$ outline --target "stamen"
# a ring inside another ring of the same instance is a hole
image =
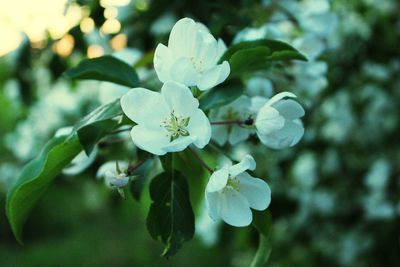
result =
[[[180,116],[176,116],[174,110],[171,113],[169,118],[167,118],[163,121],[161,126],[165,128],[168,132],[167,136],[171,137],[170,138],[170,142],[171,142],[175,140],[181,136],[188,136],[190,135],[189,131],[185,128],[189,125],[190,117],[183,118]]]
[[[224,190],[235,190],[239,192],[240,190],[240,182],[238,178],[236,177],[229,177],[228,182],[227,180],[226,188],[225,186]]]

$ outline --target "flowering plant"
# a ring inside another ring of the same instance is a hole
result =
[[[156,47],[154,55],[154,70],[162,85],[154,88],[143,88],[136,72],[131,66],[111,56],[106,56],[82,61],[79,65],[67,71],[66,75],[74,79],[91,79],[105,81],[132,88],[122,90],[122,96],[96,109],[81,120],[66,134],[56,136],[47,143],[38,157],[26,165],[8,195],[7,206],[7,215],[16,238],[22,241],[22,227],[32,207],[54,178],[61,171],[83,151],[89,156],[96,157],[97,151],[115,136],[132,145],[124,136],[129,130],[134,146],[130,146],[135,162],[130,158],[120,158],[113,162],[108,162],[99,169],[97,176],[105,179],[107,186],[118,191],[125,198],[139,198],[130,188],[142,190],[145,184],[141,179],[156,171],[149,184],[151,204],[147,219],[147,227],[151,236],[165,244],[163,255],[169,257],[176,253],[180,247],[194,236],[195,218],[189,190],[200,190],[210,218],[216,223],[221,220],[232,226],[243,227],[252,223],[260,233],[261,239],[267,239],[269,224],[264,221],[270,216],[266,210],[271,203],[271,191],[266,181],[267,177],[256,178],[256,160],[250,155],[235,158],[227,153],[227,141],[232,147],[250,140],[265,145],[265,149],[283,149],[297,144],[303,136],[304,128],[300,119],[305,113],[300,103],[293,100],[296,96],[289,92],[281,92],[268,99],[265,95],[250,94],[244,91],[247,80],[257,71],[266,69],[270,64],[292,60],[306,60],[304,56],[289,44],[280,41],[265,39],[239,42],[227,47],[223,41],[214,37],[206,26],[189,18],[184,18],[176,22],[171,31],[167,46],[160,44]],[[208,182],[205,187],[189,188],[188,180],[205,178]],[[203,169],[197,173],[190,172],[189,164],[196,164]],[[217,161],[211,163],[206,159],[209,154],[216,155]],[[268,243],[261,242],[260,251],[268,250]],[[264,263],[257,258],[255,266]]]

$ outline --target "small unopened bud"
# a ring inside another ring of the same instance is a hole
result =
[[[254,119],[250,117],[248,118],[246,120],[245,119],[243,123],[245,124],[243,125],[252,126],[254,123]]]

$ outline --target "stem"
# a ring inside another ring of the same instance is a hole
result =
[[[210,172],[211,175],[213,173],[213,169],[207,165],[203,159],[199,156],[193,148],[189,147],[189,149],[192,153],[202,166],[204,168]]]
[[[229,120],[231,121],[227,120],[229,121],[224,121],[210,122],[211,125],[220,125],[233,124],[237,124],[239,125],[243,123],[242,121],[238,120]]]
[[[263,267],[266,263],[268,260],[271,253],[271,248],[269,240],[270,239],[266,237],[262,234],[260,234],[259,237],[259,245],[256,253],[250,266],[251,267]]]

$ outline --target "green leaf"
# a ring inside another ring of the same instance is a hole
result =
[[[155,240],[160,240],[166,245],[162,255],[168,257],[174,255],[181,247],[184,242],[190,240],[194,234],[194,215],[190,201],[187,181],[181,173],[173,170],[171,173],[164,172],[155,177],[150,184],[150,195],[153,202],[151,205],[147,220],[147,227],[150,234]]]
[[[270,50],[268,47],[264,47],[260,46],[260,47],[251,48],[240,50],[234,53],[230,59],[229,58],[229,62],[231,69],[230,77],[233,77],[245,73],[265,68],[268,56],[270,55]]]
[[[293,59],[307,61],[306,57],[294,48],[288,44],[280,41],[265,39],[259,39],[261,40],[250,41],[246,41],[232,45],[224,54],[218,62],[229,61],[231,69],[230,77],[234,77],[248,72],[266,68],[269,62],[283,60],[295,60]]]
[[[231,103],[243,94],[243,86],[235,85],[227,87],[217,87],[208,91],[202,95],[199,99],[200,104],[200,108],[204,110],[207,110],[215,108]]]
[[[122,109],[120,105],[119,99],[112,102],[99,107],[90,113],[81,120],[74,126],[74,130],[77,132],[79,139],[87,155],[89,155],[95,146],[98,141],[105,135],[113,129],[119,124],[114,118],[123,114]]]
[[[77,66],[66,71],[65,74],[68,77],[72,79],[84,80],[86,79],[93,80],[106,81],[111,82],[129,87],[136,87],[140,84],[138,76],[134,69],[130,66],[124,62],[114,57],[110,56],[103,56],[96,58],[90,59],[86,59],[80,62]]]
[[[7,195],[6,212],[12,230],[17,240],[22,244],[22,228],[31,210],[37,201],[57,175],[82,149],[76,134],[54,138],[47,143],[41,152],[40,155],[25,166]]]

